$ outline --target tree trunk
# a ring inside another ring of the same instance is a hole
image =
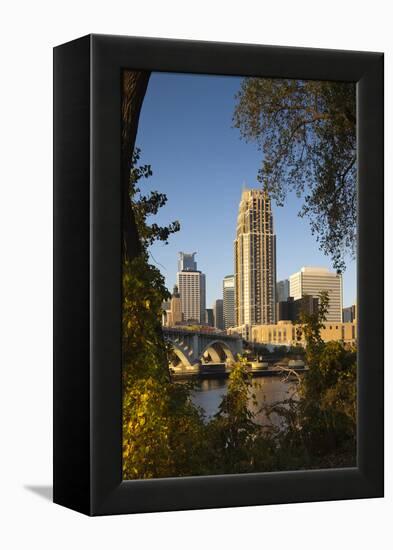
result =
[[[129,195],[130,189],[130,172],[140,113],[150,76],[150,72],[142,71],[134,71],[124,70],[122,77],[122,188],[123,210],[122,214],[123,218],[122,222],[123,230],[123,252],[124,258],[129,260],[137,256],[141,251],[141,247]]]

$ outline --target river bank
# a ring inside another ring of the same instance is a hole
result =
[[[219,379],[225,379],[229,377],[231,370],[223,363],[217,363],[219,364],[199,365],[195,367],[180,369],[182,368],[171,369],[171,376],[174,381],[188,380]],[[248,371],[252,378],[267,377],[273,377],[282,376],[288,372],[288,364],[276,364],[272,366],[266,366],[259,368],[249,368]],[[307,372],[308,368],[305,366],[300,367],[296,367],[292,369],[293,373],[300,374]]]

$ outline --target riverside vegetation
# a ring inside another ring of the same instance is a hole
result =
[[[203,411],[191,402],[192,384],[177,384],[172,381],[168,366],[169,345],[163,339],[161,324],[162,302],[170,296],[160,271],[149,262],[149,247],[157,240],[167,242],[170,235],[181,228],[177,221],[164,228],[147,222],[150,215],[154,215],[166,201],[166,195],[154,192],[146,196],[141,193],[139,186],[140,180],[153,174],[149,165],[137,167],[141,152],[137,148],[133,154],[130,178],[130,196],[141,245],[140,253],[133,259],[123,259],[123,479],[134,479],[238,473],[352,466],[356,465],[356,350],[337,342],[323,343],[320,334],[326,315],[328,300],[326,295],[321,294],[318,313],[313,315],[302,314],[301,327],[306,339],[306,361],[310,371],[298,380],[298,398],[285,400],[269,406],[261,405],[267,415],[280,415],[284,421],[279,425],[260,425],[255,420],[256,413],[248,410],[249,399],[253,399],[251,381],[244,358],[240,358],[230,373],[227,394],[223,397],[217,413],[212,419],[207,420]]]

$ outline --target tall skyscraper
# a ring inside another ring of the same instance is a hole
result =
[[[178,272],[185,271],[197,271],[197,264],[195,260],[195,258],[196,252],[190,253],[179,252],[178,267]]]
[[[258,189],[245,189],[242,193],[238,214],[236,237],[234,244],[235,268],[235,313],[237,326],[245,325],[270,324],[275,323],[276,281],[276,239],[273,228],[273,219],[270,198],[265,191]]]
[[[227,275],[223,280],[223,306],[224,326],[224,330],[235,326],[235,279],[234,275]]]
[[[326,320],[329,322],[342,322],[342,305],[343,301],[342,292],[342,277],[340,273],[330,272],[327,268],[315,267],[302,267],[300,271],[290,276],[290,296],[297,300],[306,296],[311,296],[317,299],[322,291],[327,291],[329,299],[328,311]]]
[[[278,281],[276,287],[276,301],[279,302],[283,302],[287,301],[290,295],[289,292],[289,280],[287,279],[283,279],[285,280]]]
[[[223,300],[221,299],[217,299],[214,304],[213,306],[214,320],[214,326],[220,330],[224,330],[224,325],[223,304]]]
[[[188,254],[180,252],[178,265],[179,269],[177,273],[177,285],[179,290],[180,296],[182,316],[184,321],[194,321],[198,323],[205,323],[206,319],[206,287],[205,276],[202,272],[197,270],[197,264],[194,258],[196,253]]]

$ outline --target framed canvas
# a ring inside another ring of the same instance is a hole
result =
[[[54,48],[54,502],[89,515],[97,515],[378,497],[383,493],[383,53],[374,53],[97,35],[90,35]]]

